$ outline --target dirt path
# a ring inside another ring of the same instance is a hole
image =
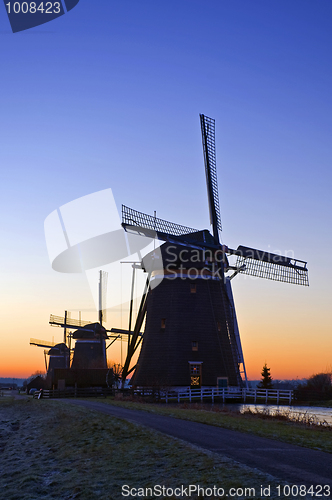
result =
[[[203,424],[150,413],[142,411],[128,409],[107,404],[85,400],[60,400],[73,404],[78,405],[152,428],[163,433],[183,440],[207,450],[226,456],[246,465],[261,470],[291,484],[302,485],[328,485],[332,486],[332,454],[313,450],[277,441],[248,434]]]

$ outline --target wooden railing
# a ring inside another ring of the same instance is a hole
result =
[[[164,401],[167,403],[173,401],[181,402],[182,401],[187,401],[191,402],[199,400],[199,401],[210,400],[214,402],[215,400],[224,402],[234,400],[240,400],[245,403],[245,402],[276,403],[274,404],[284,403],[291,404],[293,397],[293,391],[289,390],[259,389],[243,389],[221,388],[202,388],[200,389],[189,389],[185,391],[167,391],[160,394],[160,400]]]
[[[244,403],[258,403],[291,404],[293,397],[293,391],[289,390],[265,389],[247,389],[225,388],[211,388],[189,389],[181,391],[175,391],[155,390],[146,388],[143,390],[135,390],[133,395],[152,397],[158,401],[173,402],[194,402],[201,401],[224,402],[236,402],[240,401]],[[85,397],[104,397],[114,395],[114,390],[107,388],[66,388],[62,390],[57,389],[38,391],[34,394],[34,398],[62,398]]]
[[[42,390],[42,398],[64,398],[83,397],[81,398],[88,397],[105,397],[114,394],[114,390],[107,388],[102,388],[98,387],[94,388],[66,388],[63,390],[56,389],[46,390]],[[34,393],[34,397],[38,397],[39,391],[36,393]]]

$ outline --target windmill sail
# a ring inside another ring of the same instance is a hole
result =
[[[158,239],[190,247],[203,249],[205,248],[218,249],[229,254],[237,256],[236,267],[239,273],[272,280],[307,286],[309,285],[307,263],[301,260],[287,257],[251,248],[244,246],[240,246],[235,250],[220,245],[216,245],[208,231],[201,231],[174,223],[146,214],[137,211],[123,205],[122,208],[122,225],[128,231],[132,231],[152,237],[155,235]]]
[[[210,234],[208,230],[201,231],[161,219],[155,217],[132,209],[122,204],[122,225],[126,232],[137,234],[151,238],[156,238],[160,240],[199,249],[204,248],[210,248],[215,249],[220,248],[220,245],[216,245],[214,239]]]
[[[56,326],[60,326],[63,328],[77,329],[76,328],[85,326],[91,323],[91,321],[75,320],[77,319],[70,318],[66,318],[54,315],[51,314],[49,323],[52,325]]]
[[[229,249],[229,253],[237,255],[236,267],[238,268],[240,273],[272,280],[307,286],[309,285],[307,263],[303,261],[296,259],[262,251],[243,246],[239,246],[236,251]]]
[[[189,233],[193,233],[198,232],[198,230],[164,220],[132,209],[122,204],[122,225],[125,227],[133,227],[149,229],[157,233],[161,233],[167,235],[178,236],[185,235]]]
[[[30,340],[30,345],[34,345],[40,347],[51,348],[55,346],[56,345],[55,342],[51,342],[32,338]]]
[[[219,202],[218,186],[217,181],[216,160],[215,137],[215,120],[207,117],[201,113],[200,115],[203,149],[205,168],[208,196],[210,216],[210,221],[213,228],[213,234],[216,242],[219,243],[219,237],[218,230],[222,230]]]
[[[106,321],[106,314],[107,308],[106,310],[107,300],[107,289],[108,273],[104,271],[100,270],[99,273],[99,321],[102,326],[102,323]]]

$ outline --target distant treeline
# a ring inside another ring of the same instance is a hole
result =
[[[303,384],[307,383],[307,379],[293,379],[277,380],[273,379],[272,383],[273,387],[273,389],[286,390],[293,390],[297,389],[297,387]],[[261,380],[250,380],[249,382],[248,380],[249,386],[249,387],[254,389],[255,388],[261,383]]]
[[[294,390],[294,399],[298,401],[332,401],[332,373],[328,372],[324,372],[313,375],[307,379],[277,380],[272,380],[272,388],[282,390]],[[257,380],[249,381],[249,386],[252,388],[256,388],[261,381]]]
[[[7,377],[5,378],[0,378],[0,388],[9,387],[16,388],[18,387],[22,387],[23,383],[25,379],[21,378],[11,378]]]

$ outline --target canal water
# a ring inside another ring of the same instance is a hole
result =
[[[251,404],[227,404],[223,408],[243,412],[247,409],[249,409],[254,412],[267,412],[271,415],[278,413],[281,414],[285,414],[294,419],[310,420],[314,423],[326,423],[332,426],[332,408],[315,407],[311,406],[310,407],[304,406],[273,405]]]

